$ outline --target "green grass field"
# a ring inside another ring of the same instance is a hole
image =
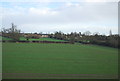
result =
[[[54,41],[58,42],[63,41],[64,43],[64,40],[60,40],[49,38],[42,38],[36,39],[30,38],[29,41]],[[21,36],[20,40],[26,40],[26,38],[22,37]]]
[[[112,79],[117,78],[118,72],[118,50],[114,48],[105,47],[92,45],[72,44],[52,44],[32,43],[3,43],[3,54],[2,52],[3,60],[3,79],[16,79],[20,78],[27,79],[79,79],[102,79],[100,78],[108,79]]]
[[[49,38],[42,38],[36,39],[30,38],[29,41],[50,41],[61,42],[65,42],[65,40],[61,40]],[[0,35],[0,40],[13,40],[13,39],[5,37],[1,37]],[[19,39],[22,41],[26,41],[26,38],[22,37]]]

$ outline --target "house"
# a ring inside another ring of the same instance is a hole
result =
[[[42,39],[43,38],[47,38],[48,36],[48,34],[41,34]]]
[[[34,38],[37,39],[41,38],[41,36],[42,35],[38,34],[26,33],[25,32],[24,37]]]

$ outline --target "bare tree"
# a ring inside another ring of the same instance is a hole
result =
[[[12,25],[11,23],[12,27],[7,29],[3,28],[2,33],[3,36],[11,38],[16,41],[19,41],[20,37],[21,37],[20,30],[17,29],[16,24],[15,26],[13,22]]]
[[[92,33],[89,31],[87,31],[83,33],[84,35],[88,36]]]
[[[112,35],[112,31],[110,29],[109,34],[111,37]]]

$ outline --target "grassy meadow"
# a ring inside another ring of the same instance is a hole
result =
[[[38,39],[30,38],[29,41],[50,41],[61,42],[65,42],[65,40],[61,40],[50,38],[40,38]],[[0,40],[6,41],[13,40],[13,39],[5,37],[1,37],[0,35]],[[20,37],[20,41],[26,41],[28,40],[24,37]]]
[[[118,50],[114,48],[98,46],[93,45],[75,44],[51,44],[33,43],[3,43],[2,46],[3,66],[3,79],[16,79],[20,78],[27,79],[100,79],[102,78],[111,79],[117,78],[118,72]]]
[[[64,43],[64,40],[60,40],[49,38],[42,38],[36,39],[30,38],[29,41],[54,41],[58,42],[63,41]],[[21,37],[20,40],[24,40],[25,42],[26,38],[22,37]]]

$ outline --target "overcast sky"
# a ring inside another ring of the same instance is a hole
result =
[[[14,0],[12,2],[8,1],[4,1],[0,2],[0,18],[2,19],[0,22],[3,24],[0,26],[7,28],[9,28],[10,27],[12,22],[16,25],[19,30],[20,28],[22,32],[38,32],[48,33],[57,31],[61,31],[65,33],[74,32],[81,32],[90,31],[91,33],[98,32],[102,34],[109,34],[109,31],[112,30],[112,33],[116,34],[117,32],[118,34],[118,4],[117,0],[109,0],[112,2],[109,2],[105,0],[81,0],[81,2],[75,1],[67,2],[69,1],[50,1],[46,0],[42,2],[36,1],[31,2],[29,1],[20,2],[20,1],[17,2]]]

